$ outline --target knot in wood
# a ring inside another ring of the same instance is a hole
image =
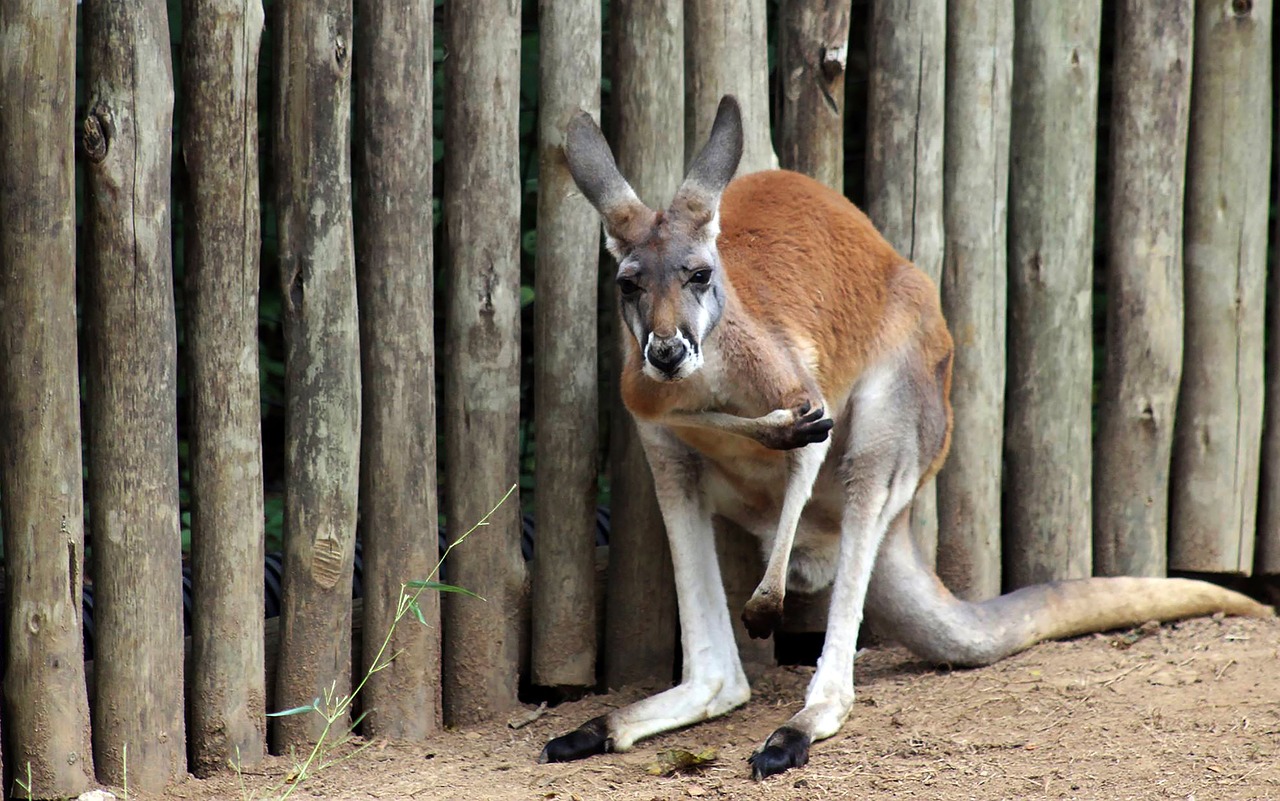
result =
[[[114,135],[114,128],[111,112],[104,103],[98,102],[93,105],[83,123],[81,145],[86,157],[93,163],[100,163],[105,159],[109,149],[110,141]]]
[[[1250,15],[1253,8],[1253,4],[1252,0],[1232,0],[1231,5],[1232,14],[1237,17],[1246,17]]]
[[[824,48],[820,60],[822,74],[827,82],[834,82],[846,70],[847,54],[848,50],[847,45],[833,48]]]

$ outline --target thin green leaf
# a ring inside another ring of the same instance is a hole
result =
[[[414,615],[418,622],[425,626],[429,625],[417,601],[411,598],[408,605],[410,610]]]
[[[320,699],[316,698],[310,704],[289,709],[277,712],[267,713],[266,716],[271,717],[279,717],[299,715],[315,711],[319,711],[319,703]]]
[[[434,590],[434,591],[459,593],[482,600],[486,600],[470,590],[452,585],[432,580],[415,580],[406,582],[407,587],[415,589]]]

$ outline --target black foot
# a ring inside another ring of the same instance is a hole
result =
[[[776,730],[766,741],[748,760],[751,765],[753,779],[760,780],[785,771],[791,768],[804,766],[808,761],[811,739],[802,732],[794,728],[783,726]]]
[[[750,636],[754,639],[768,639],[782,622],[783,614],[782,603],[771,598],[753,596],[744,607],[741,618]]]
[[[604,715],[588,721],[575,730],[567,734],[553,739],[546,744],[539,758],[539,763],[566,762],[581,759],[589,756],[606,753],[612,750],[612,742],[607,735],[607,724]]]

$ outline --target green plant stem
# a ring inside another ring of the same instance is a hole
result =
[[[382,661],[399,623],[414,605],[419,597],[428,587],[419,587],[412,595],[406,594],[406,585],[402,583],[397,612],[370,666],[352,691],[338,699],[336,707],[332,706],[335,688],[331,688],[325,701],[325,711],[320,712],[326,718],[326,723],[306,759],[280,800],[285,801],[305,779],[311,766],[319,758],[333,725],[347,710],[373,674],[386,666]],[[433,580],[451,551],[466,540],[478,529],[488,526],[492,517],[498,510],[515,492],[518,486],[514,483],[497,504],[459,538],[448,545],[445,551],[427,577],[427,581]]]

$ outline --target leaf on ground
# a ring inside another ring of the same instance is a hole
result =
[[[673,749],[658,751],[656,760],[646,765],[645,769],[649,774],[659,776],[673,776],[679,774],[698,772],[715,762],[717,758],[717,750],[713,748],[707,748],[696,754],[684,749]]]

